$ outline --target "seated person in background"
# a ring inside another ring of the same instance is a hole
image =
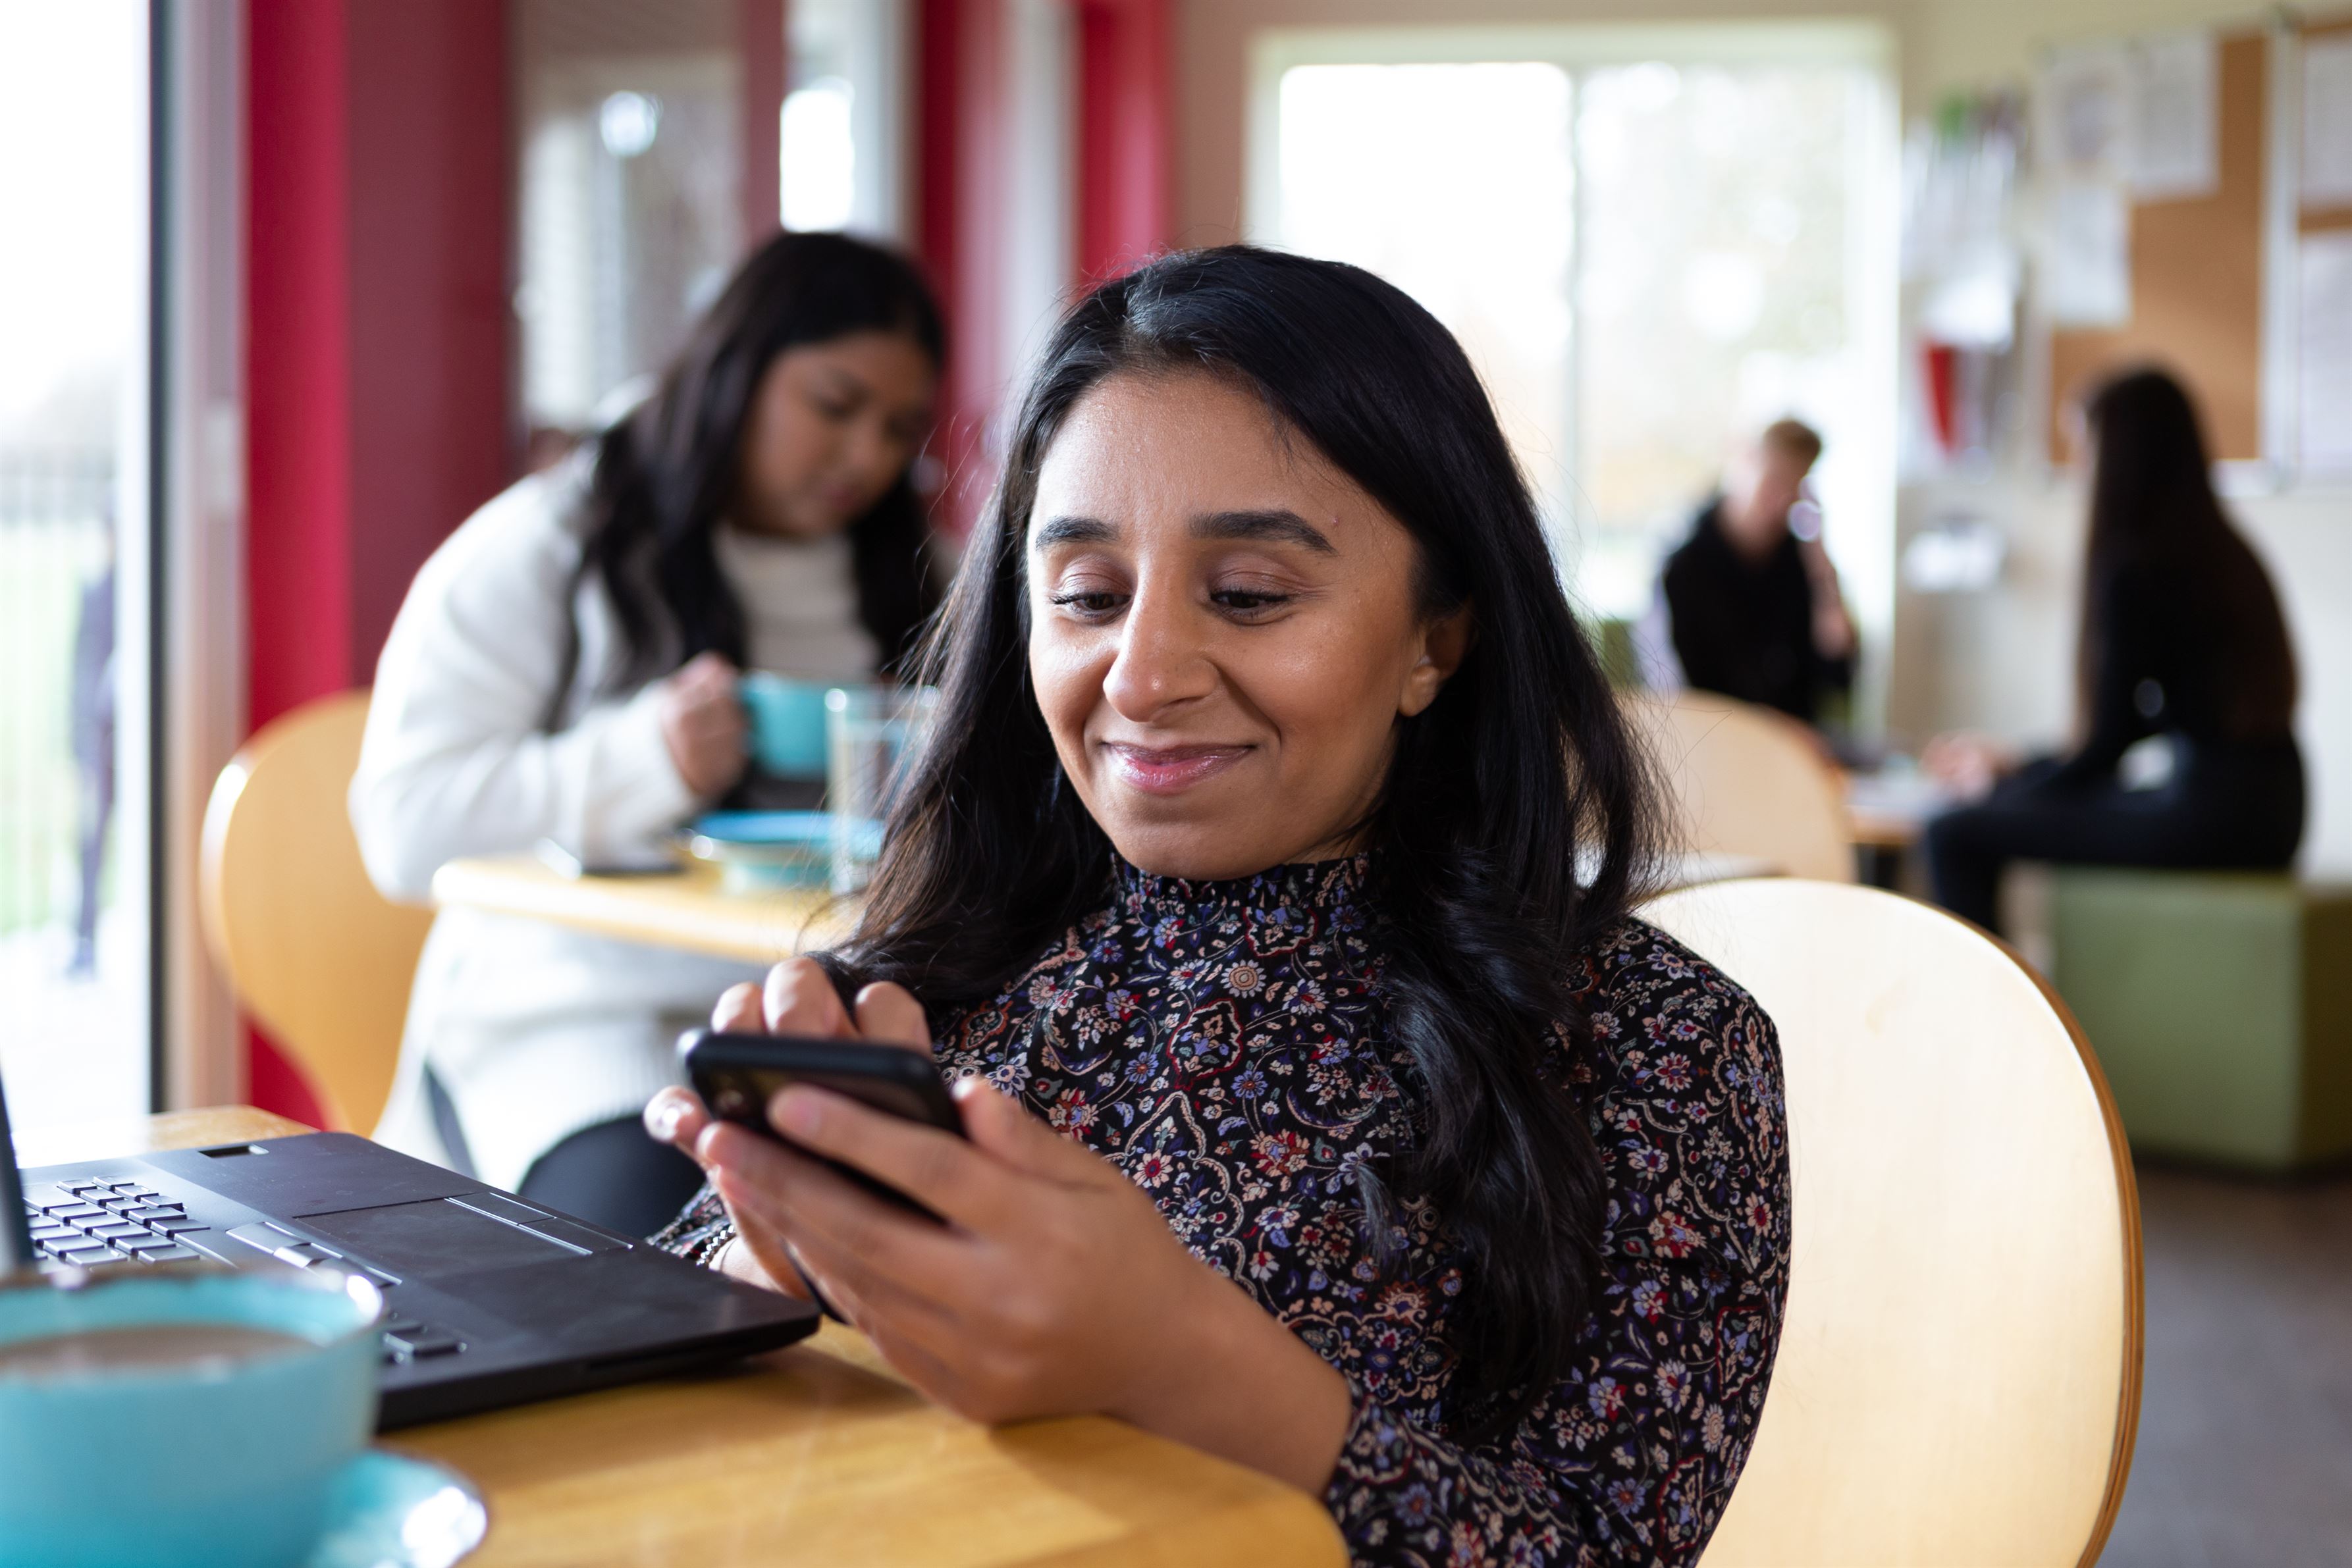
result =
[[[1832,565],[1814,528],[1802,536],[1791,527],[1790,512],[1805,501],[1804,480],[1822,449],[1820,435],[1796,420],[1784,419],[1769,426],[1737,471],[1731,486],[1701,509],[1688,539],[1667,559],[1660,589],[1683,685],[1780,710],[1809,725],[1822,725],[1851,687],[1856,641]]]
[[[1455,340],[1401,290],[1345,265],[1236,246],[1165,258],[1094,291],[1060,325],[1012,434],[1003,486],[971,544],[931,653],[941,708],[898,807],[855,940],[722,998],[719,1027],[865,1039],[929,1053],[954,1084],[970,1143],[798,1087],[770,1107],[797,1145],[859,1166],[945,1217],[934,1224],[669,1091],[647,1107],[648,1128],[697,1154],[714,1183],[664,1240],[743,1280],[827,1298],[927,1395],[981,1420],[1106,1412],[1320,1494],[1360,1563],[1693,1562],[1714,1527],[1751,1444],[1782,1319],[1790,1239],[1786,1134],[1773,1025],[1732,982],[1634,916],[1652,811],[1644,766],[1559,584],[1535,509],[1480,384]]]
[[[2257,556],[2227,519],[2211,487],[2205,448],[2191,403],[2179,385],[2162,371],[2140,371],[2112,381],[2088,402],[2083,423],[2095,455],[2077,662],[2081,744],[2072,756],[2022,767],[1979,737],[1939,737],[1922,758],[1927,769],[1980,800],[1931,822],[1925,839],[1937,902],[1987,928],[1996,928],[1999,876],[2011,858],[2116,865],[2277,869],[2292,862],[2305,814],[2304,769],[2292,727],[2298,676],[2277,594]],[[2170,778],[2154,789],[2128,789],[2117,774],[2126,749],[2150,735],[2165,735],[2171,747]]]
[[[910,264],[883,249],[834,235],[783,235],[747,259],[648,401],[579,454],[497,497],[460,528],[417,573],[382,655],[350,809],[370,875],[389,897],[423,902],[436,867],[456,856],[527,851],[548,837],[593,864],[638,852],[733,789],[746,769],[746,725],[734,678],[747,665],[818,682],[870,682],[900,654],[936,601],[926,564],[927,526],[907,475],[929,424],[943,338],[936,309]],[[534,920],[453,909],[438,916],[420,962],[383,1142],[630,1234],[646,1235],[675,1212],[701,1179],[691,1165],[637,1132],[645,1098],[676,1078],[674,1040],[746,966],[625,944]]]

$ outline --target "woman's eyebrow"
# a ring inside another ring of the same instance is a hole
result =
[[[1031,537],[1032,549],[1043,549],[1063,545],[1109,543],[1118,538],[1117,530],[1109,524],[1093,517],[1064,516],[1052,518],[1035,527]]]
[[[1337,555],[1337,549],[1325,534],[1295,512],[1282,508],[1223,511],[1195,517],[1191,529],[1197,538],[1227,540],[1244,540],[1294,544],[1318,554]]]

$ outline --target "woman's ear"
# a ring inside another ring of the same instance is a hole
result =
[[[1405,718],[1416,716],[1428,707],[1467,655],[1475,640],[1473,607],[1466,602],[1446,614],[1428,619],[1421,623],[1419,650],[1414,663],[1408,671],[1399,702],[1399,714]]]

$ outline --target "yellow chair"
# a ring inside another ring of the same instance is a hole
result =
[[[1706,1566],[2090,1564],[2098,1557],[2124,1491],[2137,1419],[2141,1360],[2141,1264],[2136,1187],[2121,1128],[2094,1055],[2056,996],[2005,947],[1933,907],[1867,888],[1772,878],[1721,883],[1665,894],[1643,914],[1745,987],[1776,1022],[1783,1051],[1793,1181],[1793,1255],[1786,1322],[1753,1451],[1705,1558]]]
[[[200,899],[207,942],[242,1006],[291,1057],[306,1076],[331,1126],[367,1134],[376,1125],[391,1090],[411,985],[433,912],[393,904],[379,895],[364,870],[346,806],[370,697],[361,689],[318,699],[278,717],[248,739],[219,776],[208,802],[202,844]]]
[[[1685,691],[1672,695],[1632,692],[1623,696],[1628,716],[1651,749],[1670,801],[1669,847],[1681,852],[1755,857],[1793,876],[1836,882],[1855,881],[1855,862],[1841,777],[1803,727],[1778,712],[1709,694]]]

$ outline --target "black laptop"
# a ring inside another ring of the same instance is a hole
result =
[[[387,1428],[644,1378],[782,1346],[812,1333],[820,1315],[807,1303],[732,1281],[654,1248],[345,1134],[324,1133],[17,1171],[0,1097],[0,1222],[24,1215],[24,1227],[0,1223],[0,1275],[29,1260],[41,1269],[128,1270],[207,1258],[240,1269],[329,1267],[366,1273],[383,1288],[385,1305],[379,1427]]]

